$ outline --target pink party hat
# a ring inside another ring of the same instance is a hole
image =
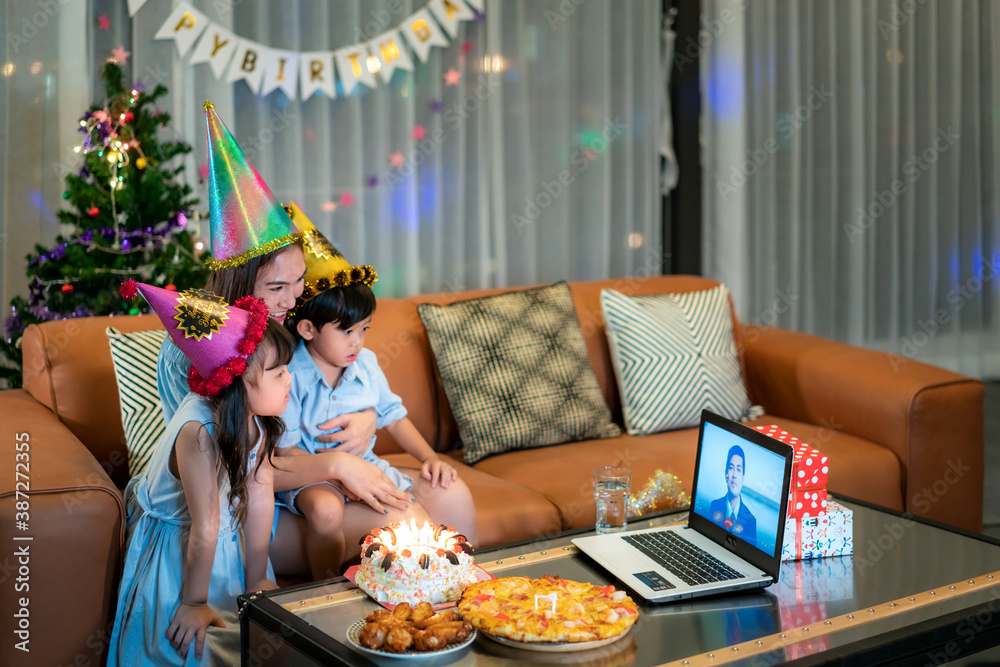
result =
[[[246,359],[252,355],[263,336],[267,325],[268,309],[262,300],[249,296],[237,300],[234,306],[230,306],[219,296],[204,290],[172,291],[127,279],[120,287],[120,295],[127,300],[133,300],[137,293],[142,295],[160,318],[172,340],[192,362],[188,380],[191,390],[202,396],[213,396],[246,371]]]
[[[211,102],[206,102],[205,107],[208,131],[210,220],[211,230],[211,258],[205,262],[212,271],[241,265],[253,257],[265,254],[298,240],[299,234],[289,217],[251,163],[247,161],[241,148],[217,114]]]

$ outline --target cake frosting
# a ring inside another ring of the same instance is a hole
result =
[[[398,522],[374,530],[362,540],[361,562],[355,577],[355,584],[377,601],[391,604],[428,602],[432,605],[457,600],[466,586],[479,580],[479,571],[472,557],[474,551],[467,539],[452,528],[426,523],[418,528],[412,520],[408,523]]]

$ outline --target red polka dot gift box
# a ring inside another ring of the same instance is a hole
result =
[[[828,477],[828,457],[812,446],[802,441],[774,424],[769,426],[756,426],[755,428],[772,438],[790,445],[795,451],[792,467],[792,483],[788,508],[788,516],[795,518],[819,516],[826,513]]]

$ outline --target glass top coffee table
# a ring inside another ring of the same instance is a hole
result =
[[[633,595],[641,610],[638,622],[626,636],[611,644],[583,652],[537,652],[504,646],[480,634],[468,647],[447,654],[399,659],[368,656],[349,646],[347,628],[379,606],[343,578],[240,597],[243,665],[397,665],[418,662],[427,667],[442,666],[564,664],[653,666],[666,664],[691,665],[941,664],[951,660],[979,660],[983,651],[1000,644],[1000,542],[847,499],[836,499],[854,511],[854,555],[784,563],[778,583],[759,591],[652,605]],[[570,540],[589,531],[571,531],[536,541],[484,550],[476,555],[477,563],[498,577],[516,575],[539,577],[548,574],[602,585],[618,583],[612,576],[573,547]],[[677,523],[685,515],[674,511],[630,522],[630,529]]]

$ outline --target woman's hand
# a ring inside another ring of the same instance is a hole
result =
[[[401,510],[407,509],[410,502],[414,502],[410,493],[400,490],[379,467],[353,455],[345,455],[339,465],[335,481],[351,499],[364,502],[378,512],[384,514],[388,513],[386,506]]]
[[[195,658],[201,660],[207,629],[210,627],[227,628],[219,615],[210,608],[207,603],[191,605],[182,602],[176,611],[166,632],[166,637],[182,658],[187,656],[191,641],[195,639]]]
[[[336,450],[360,456],[366,452],[376,431],[377,420],[374,408],[369,408],[359,412],[345,414],[318,425],[319,429],[326,431],[337,428],[343,430],[318,436],[316,440],[326,443],[339,443]]]
[[[448,488],[451,482],[457,479],[457,472],[453,466],[445,459],[435,454],[426,458],[421,465],[421,476],[430,482],[432,488],[440,484],[442,488]]]

